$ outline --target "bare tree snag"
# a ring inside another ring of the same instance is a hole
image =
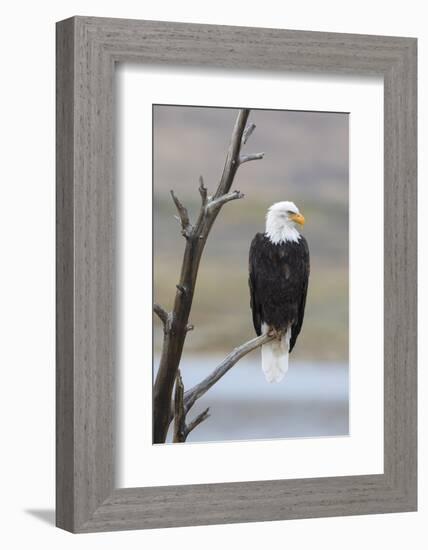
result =
[[[153,443],[164,443],[170,423],[176,412],[171,410],[172,395],[175,381],[177,381],[176,393],[181,391],[182,381],[177,375],[186,335],[189,330],[189,319],[200,260],[211,228],[223,205],[232,200],[244,197],[239,191],[230,192],[237,169],[243,162],[263,158],[263,153],[241,157],[241,147],[255,128],[250,127],[245,131],[250,109],[240,109],[232,133],[231,140],[221,178],[214,195],[210,197],[201,176],[199,183],[199,192],[201,196],[201,207],[196,223],[192,226],[187,210],[171,190],[171,195],[177,210],[182,233],[186,241],[180,276],[172,311],[165,318],[164,311],[156,304],[154,310],[164,324],[164,334],[160,364],[154,385],[153,398],[154,419],[153,424]],[[207,414],[195,424],[197,418],[191,425],[192,429],[205,420]],[[187,435],[182,425],[184,440]],[[177,437],[183,437],[179,432],[178,426]]]

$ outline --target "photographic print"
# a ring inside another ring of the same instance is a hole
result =
[[[190,442],[333,436],[349,434],[348,377],[348,175],[349,119],[347,113],[153,105],[153,258],[154,310],[157,316],[154,327],[153,443]]]

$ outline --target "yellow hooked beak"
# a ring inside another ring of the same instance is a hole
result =
[[[297,214],[292,214],[290,217],[290,219],[302,226],[305,224],[305,220],[304,216],[299,213]]]

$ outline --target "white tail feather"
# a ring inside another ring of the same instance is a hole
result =
[[[266,378],[269,383],[281,381],[287,372],[289,363],[289,346],[291,335],[291,329],[289,328],[284,336],[279,340],[275,339],[262,346],[262,369]],[[269,329],[264,324],[263,328],[263,332],[265,332]]]

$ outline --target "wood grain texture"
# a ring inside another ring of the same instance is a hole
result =
[[[73,381],[74,365],[73,340],[74,327],[73,304],[74,286],[73,273],[74,257],[73,234],[73,216],[74,190],[73,186],[74,132],[74,111],[73,100],[74,78],[74,24],[62,25],[57,35],[56,49],[57,59],[56,88],[57,98],[56,121],[56,294],[56,468],[56,519],[57,525],[69,530],[73,528],[74,514],[74,490],[73,477],[74,465],[73,452],[74,446],[73,429],[74,407],[74,385]]]
[[[57,421],[57,526],[75,532],[163,527],[416,510],[417,495],[416,406],[416,39],[407,38],[311,32],[78,17],[61,22],[57,26]],[[384,475],[128,489],[114,489],[115,425],[114,421],[115,309],[115,214],[113,104],[114,63],[119,61],[152,64],[202,66],[251,71],[303,71],[361,75],[374,74],[384,77],[385,99],[385,281],[385,380]]]

